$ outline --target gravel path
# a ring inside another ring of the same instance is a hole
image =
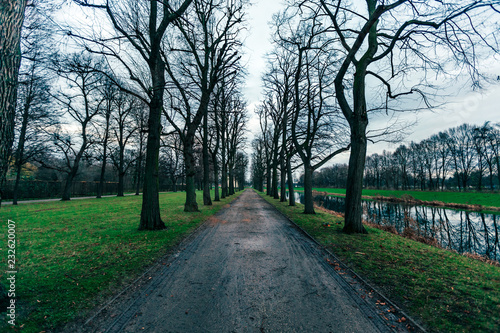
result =
[[[237,200],[217,214],[151,281],[138,297],[134,297],[114,319],[105,332],[362,332],[383,332],[390,331],[373,306],[357,295],[355,289],[340,276],[327,261],[321,249],[294,226],[273,207],[252,190],[246,190]]]

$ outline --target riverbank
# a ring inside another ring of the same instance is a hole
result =
[[[363,199],[368,200],[374,200],[407,204],[431,206],[455,209],[460,209],[484,212],[500,212],[500,193],[466,192],[449,192],[417,191],[376,190],[363,190]],[[314,191],[322,195],[327,195],[345,197],[346,189],[315,188]],[[303,188],[297,188],[296,191],[303,191]]]
[[[83,317],[98,304],[102,303],[114,294],[130,284],[147,269],[156,263],[207,219],[237,197],[239,193],[209,206],[200,205],[201,213],[184,213],[185,192],[159,194],[161,215],[167,227],[164,231],[137,231],[141,209],[142,196],[111,197],[99,199],[84,199],[65,202],[47,202],[1,207],[0,218],[6,224],[1,234],[7,246],[7,220],[15,220],[16,250],[16,327],[23,327],[23,332],[52,331],[79,316]],[[5,319],[0,326],[2,332],[12,332]],[[1,261],[3,267],[7,267],[7,255]],[[2,283],[6,282],[6,276],[1,275]],[[201,191],[196,197],[201,198]]]
[[[341,232],[343,224],[342,218],[320,210],[314,215],[302,215],[303,206],[299,204],[295,207],[290,207],[267,196],[260,194],[323,245],[339,257],[347,265],[374,285],[411,315],[419,319],[430,331],[447,332],[469,332],[500,331],[500,268],[442,249],[437,248],[395,235],[388,232],[367,226],[369,235],[348,235]]]

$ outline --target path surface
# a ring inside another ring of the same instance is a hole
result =
[[[387,327],[371,307],[355,294],[354,289],[343,280],[327,262],[319,247],[305,236],[275,209],[252,190],[246,190],[240,197],[214,217],[204,229],[176,255],[175,259],[153,280],[140,296],[135,298],[107,329],[107,332],[381,332],[388,331]]]

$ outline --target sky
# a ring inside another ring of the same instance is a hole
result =
[[[248,74],[245,87],[243,91],[248,102],[250,117],[248,128],[252,131],[249,135],[249,147],[254,135],[260,131],[259,121],[254,112],[256,107],[262,99],[263,91],[261,82],[261,78],[266,68],[266,54],[272,50],[271,38],[272,32],[269,23],[272,19],[272,15],[276,13],[284,7],[284,2],[278,0],[274,1],[266,0],[253,0],[251,5],[247,13],[247,38],[245,39],[244,48],[245,56],[244,60]]]
[[[384,150],[393,150],[402,143],[417,142],[446,129],[458,126],[466,122],[478,125],[482,124],[486,121],[500,122],[500,80],[499,83],[481,91],[474,92],[466,87],[447,87],[452,92],[447,99],[447,104],[434,110],[415,113],[402,114],[402,119],[414,124],[409,130],[409,134],[401,143],[393,144],[381,142],[368,145],[368,154],[380,153]],[[247,10],[246,33],[243,63],[248,74],[243,92],[247,100],[250,119],[247,128],[249,129],[248,138],[247,153],[251,153],[249,148],[254,135],[260,131],[259,121],[254,111],[261,100],[263,91],[261,82],[261,78],[266,68],[266,54],[272,50],[271,37],[272,33],[269,23],[275,13],[284,8],[284,0],[251,0],[252,4]],[[383,127],[388,121],[387,117],[370,118],[370,125],[371,129]],[[495,76],[500,74],[500,59],[493,59],[486,65]],[[348,163],[349,153],[343,153],[333,159],[330,163]],[[71,20],[71,16],[65,15],[66,20]]]
[[[406,144],[412,141],[418,142],[446,129],[468,123],[480,125],[487,121],[500,123],[500,80],[498,85],[491,85],[480,91],[473,91],[466,86],[448,87],[451,92],[447,98],[445,104],[436,109],[401,115],[401,119],[413,124],[409,129],[408,134],[403,141],[396,144],[381,142],[368,145],[368,154],[380,153],[384,150],[394,151],[400,144]],[[246,65],[248,73],[246,85],[243,91],[248,101],[250,117],[248,127],[253,134],[249,134],[249,145],[255,134],[260,131],[259,122],[254,113],[254,109],[259,103],[262,97],[261,77],[266,67],[265,54],[272,50],[271,39],[271,30],[269,24],[273,14],[284,8],[284,1],[252,0],[253,5],[249,8],[247,16],[247,32],[248,36],[245,41]],[[376,128],[383,127],[388,121],[387,117],[380,117],[375,119],[370,119],[370,128]],[[491,60],[488,67],[495,76],[500,74],[500,58]],[[334,158],[329,164],[338,163],[348,163],[349,153],[344,153]]]

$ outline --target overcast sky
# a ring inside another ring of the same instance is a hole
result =
[[[466,87],[451,89],[450,97],[447,98],[445,105],[435,110],[409,114],[400,116],[414,124],[410,129],[410,133],[402,143],[417,142],[446,129],[468,123],[480,125],[487,121],[500,122],[500,80],[498,85],[490,86],[483,90],[474,92]],[[269,25],[272,15],[284,7],[283,1],[253,0],[253,5],[249,8],[247,19],[248,36],[245,42],[245,50],[247,54],[247,67],[248,73],[247,82],[244,93],[249,103],[249,110],[251,118],[248,128],[256,134],[260,131],[258,120],[254,113],[254,109],[262,97],[261,77],[265,69],[265,54],[273,48],[270,41],[271,33]],[[368,148],[368,154],[375,153],[380,153],[384,150],[394,150],[398,145],[381,142],[376,144],[370,144]],[[492,59],[488,65],[492,73],[500,75],[500,59]],[[388,121],[387,117],[381,117],[370,120],[372,128],[381,127]],[[333,159],[332,163],[347,163],[349,154],[345,153]],[[251,140],[253,135],[248,135]]]
[[[443,130],[460,125],[466,122],[479,125],[487,121],[500,122],[500,80],[499,84],[491,86],[484,90],[475,92],[465,87],[455,89],[447,87],[451,92],[446,105],[434,111],[424,111],[417,114],[411,113],[400,117],[416,124],[410,128],[410,133],[402,143],[417,142]],[[258,120],[254,113],[255,108],[261,100],[262,96],[261,76],[265,70],[266,64],[265,54],[272,50],[271,39],[272,32],[269,25],[273,14],[284,8],[284,2],[280,0],[251,0],[252,4],[248,10],[246,23],[247,35],[244,44],[245,57],[244,64],[248,73],[246,84],[243,91],[248,102],[250,119],[248,129],[254,133],[258,133],[260,129]],[[381,152],[385,149],[394,150],[399,144],[393,145],[382,142],[374,145],[370,144],[368,148],[368,154]],[[500,59],[491,59],[486,66],[495,77],[500,74]],[[387,117],[370,118],[371,129],[383,127],[388,121]],[[349,154],[345,153],[333,159],[331,163],[347,163]],[[64,19],[71,21],[72,14],[68,16],[66,11]],[[249,134],[249,147],[254,134]],[[89,20],[81,17],[81,12],[75,16],[81,19]]]

